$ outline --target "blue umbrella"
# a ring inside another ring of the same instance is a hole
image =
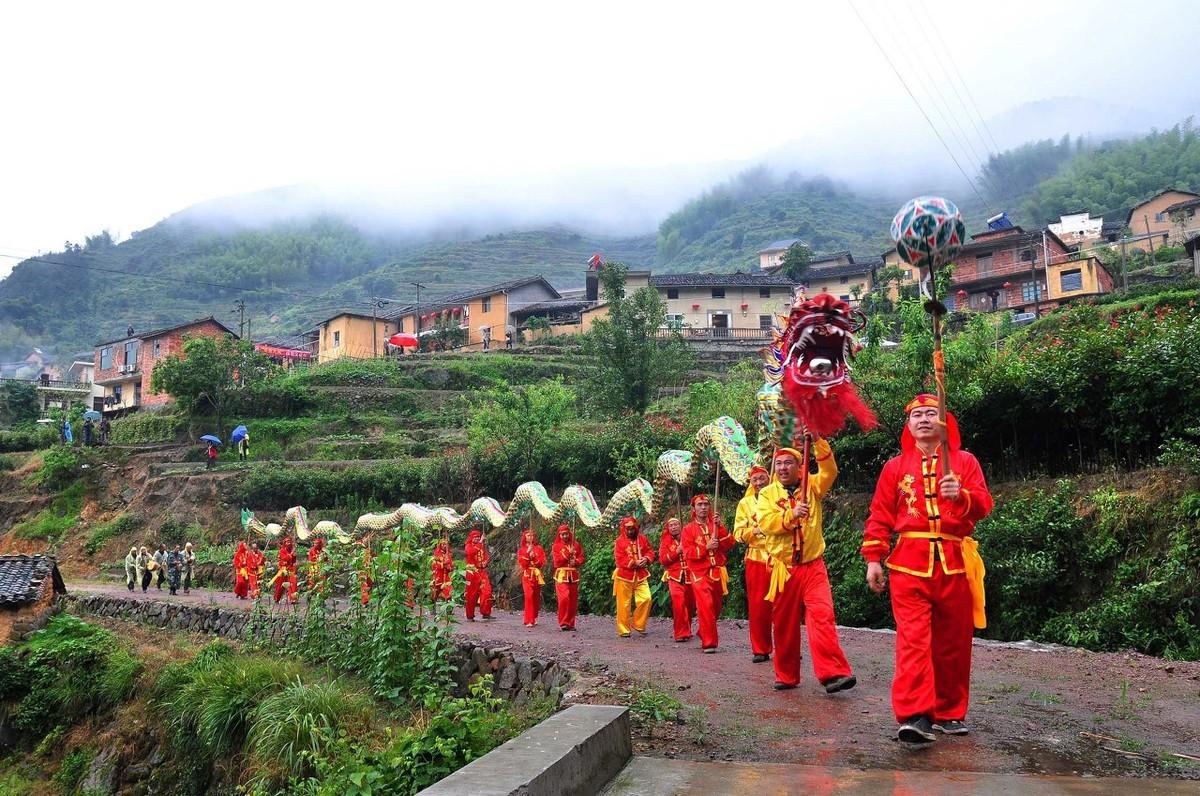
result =
[[[96,421],[100,420],[102,416],[100,412],[93,410],[87,410],[83,415],[84,420],[91,420]]]
[[[244,437],[248,436],[248,430],[245,425],[239,425],[231,432],[231,442],[236,443]]]
[[[200,437],[200,440],[210,442],[217,445],[221,444],[221,440],[217,437],[213,435],[204,435]]]

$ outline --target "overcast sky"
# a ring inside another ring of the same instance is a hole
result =
[[[361,185],[446,209],[496,196],[515,206],[574,208],[600,204],[599,217],[651,216],[722,176],[768,156],[853,177],[904,171],[918,158],[950,175],[955,169],[846,0],[767,3],[642,2],[405,3],[386,10],[373,3],[8,3],[0,13],[4,167],[0,184],[0,253],[31,254],[106,228],[125,236],[198,201],[285,185]],[[853,1],[971,172],[968,145],[954,145],[952,124],[936,114],[935,82],[968,139],[972,138],[965,96],[956,99],[944,77],[957,67],[982,114],[1003,129],[1003,113],[1032,100],[1065,96],[1089,98],[1160,124],[1181,117],[1199,94],[1189,76],[1200,5],[1186,1],[968,3],[927,0]],[[1021,119],[1018,133],[1041,133]],[[982,157],[987,135],[972,147]]]

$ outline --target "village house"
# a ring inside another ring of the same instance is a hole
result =
[[[973,235],[955,259],[951,295],[943,298],[948,309],[955,310],[995,311],[1012,310],[1019,314],[1047,312],[1067,299],[1112,292],[1113,279],[1096,257],[1077,253],[1049,229],[1026,232],[1020,225],[983,232]]]
[[[516,332],[517,317],[525,306],[562,299],[561,295],[543,276],[535,276],[432,299],[419,305],[407,305],[375,317],[357,312],[342,312],[317,325],[317,361],[323,363],[342,357],[369,358],[387,353],[386,340],[394,333],[429,335],[441,328],[459,328],[467,332],[463,350],[482,350],[485,340],[491,348],[504,346],[506,331]]]
[[[1197,226],[1194,211],[1191,217],[1186,216],[1186,211],[1198,205],[1188,204],[1200,198],[1200,194],[1169,188],[1163,190],[1129,210],[1125,223],[1135,237],[1148,236],[1150,245],[1155,246],[1172,244],[1181,245],[1187,238],[1189,228],[1192,232],[1200,231],[1200,225]],[[1177,214],[1183,210],[1183,223],[1172,219],[1173,214]]]
[[[772,271],[778,268],[782,263],[783,258],[790,246],[804,242],[798,239],[783,239],[768,243],[764,248],[758,251],[759,263],[759,269],[766,272]]]
[[[769,331],[777,316],[789,312],[795,285],[785,276],[760,272],[736,273],[692,273],[649,275],[649,285],[655,288],[666,305],[668,327],[681,329],[686,334],[724,338],[769,337]]]
[[[1177,245],[1184,243],[1200,233],[1200,222],[1197,218],[1197,211],[1200,206],[1200,197],[1195,197],[1171,205],[1166,208],[1167,219],[1171,224],[1170,242]]]
[[[1101,240],[1103,236],[1104,224],[1104,218],[1091,218],[1089,211],[1078,211],[1060,215],[1060,221],[1048,225],[1047,229],[1054,234],[1066,245],[1080,247]]]
[[[104,413],[123,413],[138,407],[166,403],[171,399],[167,394],[153,394],[150,388],[152,373],[156,363],[163,357],[181,351],[184,337],[191,336],[229,337],[237,338],[237,334],[211,316],[174,326],[136,334],[131,328],[124,336],[96,344],[94,356],[94,384],[102,389],[102,393],[94,398],[93,408]]]
[[[43,627],[53,615],[56,595],[66,593],[65,586],[54,557],[43,555],[0,555],[0,646],[20,641],[26,635]]]

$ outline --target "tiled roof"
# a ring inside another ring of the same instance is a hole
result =
[[[649,277],[649,284],[658,287],[742,287],[794,286],[793,282],[785,276],[758,271],[749,273],[688,273],[666,274]]]
[[[0,606],[11,607],[19,607],[36,601],[41,595],[47,577],[51,578],[56,593],[66,593],[65,586],[53,557],[41,555],[2,555],[0,559]]]
[[[213,316],[210,316],[146,332],[136,332],[132,335],[127,335],[97,343],[97,347],[127,340],[143,340],[164,334],[171,331],[208,322],[212,322],[219,326],[227,333],[235,337],[239,336]]]
[[[1200,197],[1173,204],[1167,207],[1165,211],[1168,213],[1187,208],[1192,207],[1200,206]]]
[[[857,275],[869,273],[873,266],[879,265],[882,261],[872,264],[853,263],[811,268],[806,278],[809,280],[814,279]]]
[[[797,243],[801,243],[802,241],[795,239],[781,239],[769,243],[757,252],[761,254],[765,252],[784,250]]]
[[[428,301],[422,301],[420,307],[422,311],[434,311],[466,302],[472,299],[483,297],[515,289],[540,282],[544,283],[554,298],[559,298],[560,294],[543,276],[539,275],[495,284],[445,296],[432,298]],[[381,318],[392,319],[411,313],[415,310],[416,305],[406,305],[380,315]]]
[[[1152,196],[1130,208],[1125,218],[1127,225],[1130,221],[1133,213],[1139,208],[1159,197],[1168,193],[1178,193],[1200,198],[1200,194],[1192,192],[1169,187],[1160,191]]]
[[[818,255],[816,255],[809,261],[813,264],[839,259],[844,257],[849,258],[853,263],[853,257],[847,249],[846,251],[840,251]]]
[[[567,312],[584,308],[596,303],[583,297],[575,298],[562,298],[533,303],[514,308],[511,312],[512,315],[517,316],[527,315],[539,312]]]

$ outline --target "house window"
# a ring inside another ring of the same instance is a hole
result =
[[[849,280],[849,276],[843,276],[839,278],[839,283],[842,284],[848,284]]]
[[[666,314],[666,327],[673,329],[678,329],[682,327],[684,322],[684,314]]]
[[[340,347],[341,344],[340,331],[334,331],[333,336],[333,347],[335,348]]]
[[[118,384],[112,387],[112,393],[113,397],[118,405],[122,402],[122,397],[123,385]]]
[[[771,298],[771,287],[759,287],[759,298]]]
[[[130,341],[125,343],[125,364],[128,370],[136,368],[137,364],[139,345],[139,341]]]
[[[711,297],[714,299],[721,299],[725,298],[725,290],[722,286],[718,288],[712,288],[711,293]]]
[[[838,297],[843,301],[849,302],[851,299],[851,295],[847,294],[843,294]]]
[[[1156,222],[1163,222],[1167,220],[1167,215],[1164,211],[1156,214],[1155,218]]]
[[[100,356],[100,369],[105,370],[112,368],[112,351],[111,347],[105,347],[101,349]]]
[[[1032,248],[1021,250],[1020,257],[1020,261],[1025,262],[1032,262],[1034,253]]]
[[[152,359],[158,359],[161,355],[161,341],[157,339],[153,341],[152,354]]]
[[[1068,292],[1081,291],[1083,288],[1082,273],[1080,269],[1065,271],[1060,274],[1062,292]]]
[[[765,330],[771,329],[773,319],[771,315],[767,314],[768,315],[759,315],[759,328]]]
[[[491,310],[491,297],[486,297],[482,299],[482,312],[486,313]]]
[[[903,279],[910,282],[913,278],[913,269],[904,269],[903,274]]]
[[[1031,281],[1022,282],[1022,302],[1033,302],[1037,301],[1035,282]]]
[[[678,288],[667,288],[667,299],[679,299],[679,292]]]
[[[992,253],[981,255],[977,255],[976,260],[976,275],[979,276],[987,275],[991,272],[992,264]]]

